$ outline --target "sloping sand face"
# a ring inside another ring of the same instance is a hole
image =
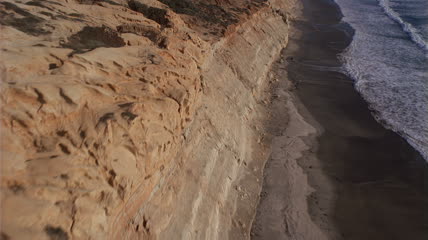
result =
[[[263,131],[265,77],[271,63],[286,44],[288,36],[288,17],[292,1],[218,1],[120,0],[104,1],[64,0],[60,1],[4,1],[0,3],[1,57],[1,223],[2,239],[191,239],[235,239],[248,237],[261,185],[261,170],[266,159],[262,135]]]

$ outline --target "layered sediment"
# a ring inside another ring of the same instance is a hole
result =
[[[1,89],[1,237],[7,239],[236,239],[248,238],[260,190],[262,170],[266,157],[263,136],[266,76],[272,62],[286,44],[288,35],[288,19],[293,11],[293,3],[285,0],[259,1],[226,1],[114,0],[108,1],[90,0],[32,1],[4,1],[0,3]]]

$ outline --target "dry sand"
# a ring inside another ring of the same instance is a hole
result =
[[[329,239],[313,221],[312,222],[306,198],[313,192],[313,188],[309,184],[307,177],[303,170],[298,164],[298,160],[305,158],[314,158],[308,152],[314,145],[315,136],[319,131],[312,125],[307,122],[309,116],[304,107],[290,90],[294,89],[294,85],[284,77],[285,72],[279,68],[280,64],[278,62],[274,68],[274,73],[283,78],[276,84],[274,92],[272,96],[271,113],[271,118],[268,124],[268,133],[271,138],[271,155],[265,167],[264,178],[264,183],[256,218],[252,230],[252,239]],[[325,185],[328,180],[322,179]]]
[[[290,40],[280,60],[273,71],[280,81],[275,91],[279,98],[274,99],[272,107],[272,118],[269,124],[272,137],[272,151],[264,173],[265,180],[257,213],[252,232],[252,239],[349,239],[353,240],[404,239],[421,240],[428,239],[427,213],[428,199],[427,188],[428,178],[427,163],[403,139],[374,120],[366,103],[353,88],[353,80],[346,76],[337,57],[350,42],[353,32],[346,24],[340,23],[341,13],[335,4],[327,0],[304,0],[304,16],[291,20]]]

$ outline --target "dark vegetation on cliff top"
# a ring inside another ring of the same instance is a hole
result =
[[[238,23],[241,15],[247,15],[264,4],[267,0],[244,0],[240,1],[222,0],[157,0],[176,13],[184,16],[184,21],[190,25],[198,28],[206,35],[223,36],[228,26]],[[51,33],[55,30],[45,19],[10,2],[0,2],[0,24],[13,27],[32,36],[46,35]],[[167,9],[149,6],[142,1],[136,0],[129,0],[126,7],[134,11],[142,13],[145,17],[156,22],[163,28],[172,27],[167,15]],[[25,3],[26,5],[35,6],[46,9],[46,11],[38,12],[53,19],[61,18],[72,21],[82,21],[83,17],[78,14],[70,15],[55,12],[52,8],[52,4],[57,5],[63,5],[55,1],[43,0],[33,0]],[[90,49],[92,45],[109,47],[115,47],[120,46],[118,38],[114,36],[113,29],[112,31],[102,28],[98,29],[94,29],[95,33],[90,36],[100,36],[101,40],[97,41],[89,40],[83,43],[80,43],[78,47],[72,47],[81,49],[83,45],[87,45]],[[96,4],[101,6],[105,3],[113,5],[120,6],[121,3],[110,0],[74,0],[80,4]],[[147,34],[142,34],[140,29],[140,35],[147,36],[154,42],[157,42],[157,38],[151,29]],[[79,36],[88,35],[88,29],[83,29],[81,33],[73,37],[72,41],[75,41]],[[102,39],[111,39],[113,43],[108,43]],[[122,31],[126,28],[121,26]]]

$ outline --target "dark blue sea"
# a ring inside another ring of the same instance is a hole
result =
[[[353,41],[341,57],[346,71],[355,81],[355,87],[369,104],[375,118],[385,126],[400,134],[428,160],[428,0],[336,0],[344,16],[343,21],[349,23],[355,30]]]

